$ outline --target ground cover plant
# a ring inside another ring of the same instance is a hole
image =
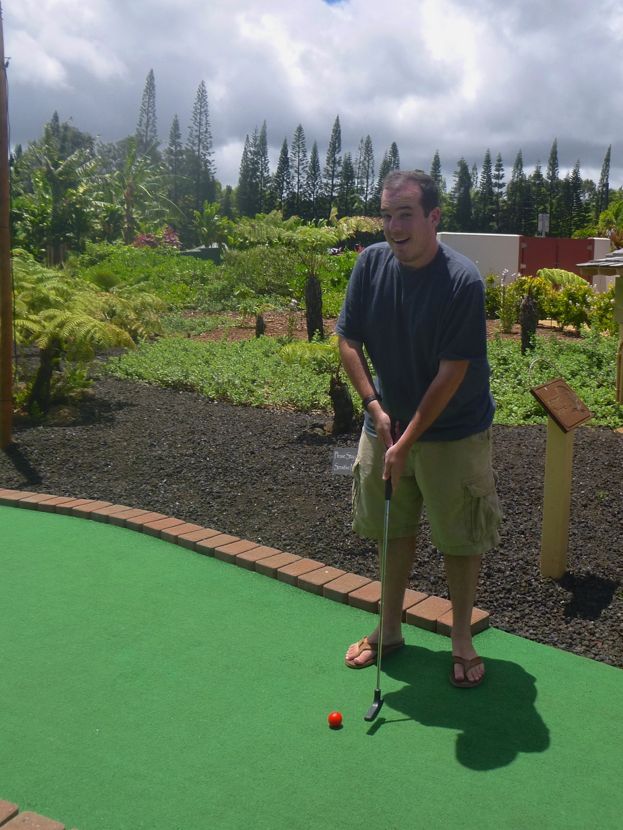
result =
[[[108,362],[104,370],[116,377],[198,392],[212,399],[231,403],[291,409],[295,411],[330,410],[329,388],[332,371],[329,364],[314,364],[304,357],[296,360],[296,352],[285,352],[277,338],[264,337],[232,342],[225,340],[207,342],[168,337],[153,343],[142,344],[139,348]],[[511,425],[543,423],[546,417],[541,407],[530,393],[530,388],[558,377],[564,378],[594,414],[593,424],[615,428],[623,426],[623,407],[615,401],[615,367],[617,340],[613,337],[590,333],[580,338],[563,340],[541,335],[537,337],[535,350],[523,356],[515,339],[492,338],[489,343],[493,395],[497,404],[495,423]],[[354,391],[352,396],[357,411],[362,412]]]

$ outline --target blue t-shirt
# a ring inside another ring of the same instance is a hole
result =
[[[460,388],[436,421],[419,439],[424,441],[457,440],[485,430],[493,421],[494,407],[489,384],[483,280],[474,264],[467,258],[442,243],[431,263],[418,270],[400,265],[386,242],[369,246],[360,254],[351,275],[344,303],[336,327],[337,334],[364,345],[373,366],[385,410],[405,428],[437,373],[441,359],[469,360],[469,367]],[[366,416],[366,429],[374,434],[371,417]]]

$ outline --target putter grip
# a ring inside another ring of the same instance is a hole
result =
[[[392,493],[392,485],[391,478],[385,481],[385,499],[386,501],[391,499]]]

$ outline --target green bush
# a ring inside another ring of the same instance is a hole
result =
[[[614,300],[615,288],[613,284],[606,292],[598,293],[594,292],[591,298],[590,305],[590,328],[596,331],[608,333],[614,335],[618,335],[618,324],[615,320],[614,315]]]
[[[174,248],[140,248],[118,244],[92,243],[87,246],[85,253],[72,258],[67,266],[69,271],[103,288],[111,286],[134,286],[155,295],[169,305],[177,308],[191,307],[198,303],[202,290],[208,287],[218,273],[218,267],[212,262],[182,255]]]

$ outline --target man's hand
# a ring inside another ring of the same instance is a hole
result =
[[[409,451],[409,446],[404,442],[399,440],[387,448],[384,459],[383,479],[386,480],[390,479],[392,484],[392,490],[395,491],[398,486],[401,477],[404,471]]]

